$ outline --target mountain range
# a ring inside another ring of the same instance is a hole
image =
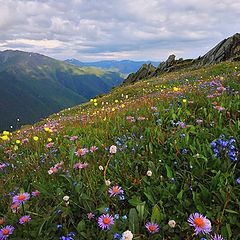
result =
[[[124,74],[128,74],[134,72],[136,72],[143,64],[147,64],[151,63],[153,66],[157,66],[162,62],[152,61],[138,61],[124,60],[120,61],[112,60],[101,61],[93,62],[82,62],[76,59],[68,59],[64,61],[75,65],[82,66],[89,66],[101,68],[105,70],[111,71],[114,70]]]
[[[99,94],[106,92],[116,85],[120,84],[123,79],[120,73],[105,71],[101,69],[92,67],[82,67],[56,60],[40,54],[17,51],[7,50],[0,53],[0,83],[1,87],[0,102],[0,130],[6,130],[10,129],[12,124],[13,129],[18,125],[30,124],[57,111],[80,104]]]

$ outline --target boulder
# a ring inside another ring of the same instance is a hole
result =
[[[199,65],[203,66],[204,65],[208,65],[218,63],[230,59],[238,54],[240,54],[240,34],[238,33],[237,33],[233,35],[233,36],[223,40],[217,45],[203,56],[200,61]]]

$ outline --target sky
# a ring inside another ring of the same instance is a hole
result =
[[[222,40],[240,31],[240,0],[234,0],[0,0],[0,52],[9,49],[40,53],[61,60],[74,58],[82,61],[89,62],[103,60],[121,60],[125,59],[161,61],[166,60],[170,54],[175,54],[177,58],[196,58],[203,55]]]

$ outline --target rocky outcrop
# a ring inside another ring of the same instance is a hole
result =
[[[175,59],[175,55],[171,54],[173,55],[170,55],[166,61],[161,63],[160,63],[155,72],[155,74],[162,72],[168,72],[170,67],[173,66]]]
[[[123,81],[123,84],[133,84],[133,83],[148,77],[152,75],[155,71],[156,69],[150,62],[147,66],[147,64],[143,64],[139,70],[135,73],[133,73],[129,74],[127,78]]]
[[[218,63],[230,59],[238,54],[240,54],[240,34],[238,33],[237,33],[231,37],[227,38],[222,41],[212,49],[208,52],[202,57],[200,62],[199,65],[208,65]]]

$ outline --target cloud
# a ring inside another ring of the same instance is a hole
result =
[[[93,0],[0,0],[0,50],[9,49],[19,49],[25,51],[35,51],[58,59],[75,58],[82,60],[108,59],[159,60],[165,60],[169,53],[175,52],[177,57],[192,58],[203,54],[223,39],[236,33],[240,28],[240,23],[238,19],[240,8],[240,2],[236,0],[152,0],[103,0],[99,1]]]

